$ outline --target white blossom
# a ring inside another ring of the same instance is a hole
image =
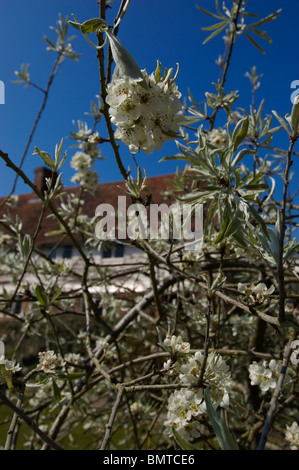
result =
[[[229,142],[228,135],[225,129],[219,128],[218,129],[214,129],[208,133],[208,142],[217,148],[223,148],[227,147]]]
[[[44,373],[49,374],[55,374],[57,368],[61,367],[64,363],[64,362],[61,358],[57,356],[53,350],[47,350],[49,351],[39,352],[38,357],[39,355],[39,367]]]
[[[135,81],[128,77],[124,76],[120,77],[114,74],[113,78],[107,89],[107,94],[106,101],[109,106],[109,110],[111,121],[117,128],[114,137],[127,145],[132,153],[136,153],[141,150],[148,154],[160,149],[165,141],[174,139],[177,135],[179,130],[180,116],[182,109],[182,104],[179,99],[181,95],[175,83],[174,79],[171,79],[172,69],[170,69],[165,76],[157,79],[155,74],[148,75],[145,70],[142,71],[144,78],[144,82]]]
[[[299,427],[298,423],[294,421],[291,426],[286,426],[285,439],[289,442],[291,451],[292,450],[299,450]]]
[[[15,373],[21,370],[21,366],[13,361],[7,360],[4,355],[0,355],[0,384],[5,383],[10,387],[11,387],[12,383],[11,384],[12,377]]]
[[[168,411],[165,425],[170,434],[173,426],[179,434],[188,439],[199,436],[197,418],[207,412],[204,397],[203,388],[194,388],[194,384],[198,381],[204,359],[203,353],[197,351],[193,356],[186,355],[187,359],[182,363],[179,369],[179,379],[181,384],[190,385],[190,388],[182,388],[177,390],[169,397],[168,404]],[[228,366],[218,353],[211,352],[208,357],[204,374],[204,382],[210,386],[210,394],[212,402],[215,407],[219,406],[226,407],[229,405],[229,392],[232,387],[232,383]]]
[[[83,172],[87,168],[91,166],[92,164],[92,160],[91,156],[81,151],[77,151],[72,158],[71,165],[72,168],[79,172]]]
[[[263,393],[266,393],[270,389],[272,389],[276,387],[277,380],[277,376],[275,372],[274,363],[272,363],[271,369],[265,360],[261,365],[255,361],[249,365],[249,376],[251,380],[251,385],[258,385]],[[276,366],[276,362],[274,360],[275,364]]]
[[[253,282],[250,286],[246,286],[245,284],[239,283],[238,286],[238,291],[242,294],[246,296],[249,303],[252,304],[263,304],[267,299],[267,297],[271,295],[275,290],[274,284],[273,286],[272,284],[269,288],[263,283],[258,283],[256,286]]]
[[[14,362],[14,361],[7,360],[4,355],[1,355],[0,358],[0,366],[4,366],[5,370],[13,374],[13,373],[17,372],[21,370],[21,368],[19,364]]]
[[[181,336],[177,336],[173,335],[171,336],[167,336],[164,341],[164,344],[170,349],[173,354],[179,355],[186,354],[190,352],[190,344],[187,342],[183,341]]]
[[[100,158],[100,151],[98,147],[98,133],[91,134],[91,131],[86,124],[79,120],[77,127],[78,129],[76,133],[71,133],[71,135],[74,140],[81,141],[77,146],[79,150],[73,155],[70,165],[76,172],[71,179],[72,182],[79,183],[82,188],[93,195],[98,185],[98,176],[97,172],[93,168],[95,158]]]

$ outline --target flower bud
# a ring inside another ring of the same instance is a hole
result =
[[[131,55],[116,36],[108,30],[106,32],[109,39],[112,53],[116,66],[121,77],[126,76],[133,80],[137,82],[143,82],[144,77],[138,65],[134,59]]]
[[[297,95],[294,100],[291,116],[291,125],[293,133],[294,137],[295,136],[298,134],[299,130],[299,95]]]

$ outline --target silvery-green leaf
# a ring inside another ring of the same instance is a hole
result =
[[[249,124],[249,118],[248,116],[245,118],[240,120],[237,124],[235,128],[232,136],[232,140],[234,145],[234,150],[236,150],[240,145],[246,137],[247,135]]]
[[[294,101],[294,102],[291,115],[291,124],[293,132],[296,135],[298,133],[299,125],[299,96],[297,95]]]
[[[39,155],[42,159],[45,164],[51,168],[55,167],[54,166],[54,163],[51,157],[47,152],[39,150],[36,146],[33,155]]]
[[[290,133],[287,123],[285,121],[276,111],[272,110],[272,112],[277,119],[288,134]]]
[[[187,441],[173,428],[172,431],[174,435],[176,441],[182,450],[194,450],[198,451],[200,449]]]
[[[230,432],[227,427],[225,421],[220,419],[217,414],[215,410],[211,401],[209,391],[209,387],[204,390],[205,401],[208,415],[211,421],[214,431],[222,450],[238,450],[238,446],[236,441],[234,437]]]
[[[41,285],[37,285],[35,289],[35,295],[39,303],[44,307],[45,307],[49,304],[49,300],[47,295],[44,289]]]
[[[70,24],[76,29],[80,31],[81,31],[81,24],[77,22],[71,21],[69,21],[69,25]]]
[[[104,26],[104,28],[108,28],[108,25],[106,21],[100,18],[95,18],[86,21],[82,24],[80,29],[83,34],[87,34],[95,32],[102,29]]]
[[[143,81],[144,77],[138,65],[134,59],[120,41],[114,34],[107,30],[107,36],[108,36],[113,57],[120,76],[127,76],[133,80],[138,81]]]

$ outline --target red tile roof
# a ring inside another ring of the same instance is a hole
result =
[[[9,209],[10,215],[14,218],[18,215],[22,223],[22,233],[33,235],[36,229],[41,211],[42,203],[38,198],[35,193],[29,193],[18,196],[18,201],[15,207]],[[94,217],[96,208],[99,204],[108,203],[117,208],[118,196],[124,195],[120,188],[125,188],[124,182],[109,182],[107,183],[100,183],[94,195],[84,192],[82,198],[84,202],[83,206],[82,213],[90,217]],[[158,204],[165,202],[165,198],[163,197],[163,193],[166,189],[171,187],[171,182],[175,175],[165,175],[148,178],[148,188],[151,193],[151,202]],[[46,217],[51,213],[47,209],[36,241],[36,245],[53,244],[59,240],[60,235],[45,236],[46,233],[54,231],[59,228],[56,220],[52,217]],[[63,188],[64,195],[72,194],[76,197],[80,194],[80,189],[77,185],[73,187]],[[53,204],[56,208],[59,204],[59,199],[54,199]],[[74,234],[78,242],[81,240],[81,235],[78,233]],[[127,197],[127,204],[131,204],[131,198]],[[9,212],[4,206],[3,212]],[[3,200],[0,199],[0,207]],[[69,241],[66,238],[65,242]]]

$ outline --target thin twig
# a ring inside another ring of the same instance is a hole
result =
[[[121,385],[119,386],[118,387],[118,391],[117,396],[115,402],[111,411],[111,413],[106,429],[105,435],[103,441],[101,445],[100,450],[105,450],[106,447],[109,441],[110,440],[112,427],[115,419],[118,408],[121,402],[121,399],[124,391],[124,387]]]
[[[290,329],[290,335],[288,343],[286,347],[282,365],[280,374],[278,378],[277,384],[272,397],[266,419],[263,430],[257,450],[263,450],[265,447],[268,435],[271,429],[274,417],[276,413],[278,400],[280,395],[282,392],[284,382],[287,368],[292,351],[292,343],[296,335],[294,330]]]
[[[285,320],[285,303],[286,295],[284,277],[284,247],[286,228],[286,217],[287,199],[289,183],[289,175],[291,167],[293,163],[292,158],[293,150],[297,137],[290,137],[290,144],[288,152],[287,157],[286,167],[284,173],[284,180],[283,195],[282,206],[280,210],[279,245],[279,254],[277,266],[278,281],[279,291],[280,296],[279,299],[279,321],[282,322]]]
[[[60,52],[57,57],[55,62],[45,90],[42,89],[35,85],[34,86],[44,93],[44,97],[40,108],[35,121],[29,137],[18,168],[21,169],[23,165],[35,133],[38,125],[40,121],[48,99],[51,86],[53,82],[55,76],[58,70],[60,65],[62,64],[61,57],[63,54],[63,52]],[[18,172],[16,172],[15,178],[12,189],[9,194],[4,200],[0,207],[0,211],[4,205],[9,197],[14,193],[19,176],[20,176]],[[33,85],[32,83],[29,84]]]
[[[49,446],[55,450],[63,450],[63,447],[60,446],[56,443],[39,428],[34,422],[22,409],[17,406],[9,399],[6,396],[0,388],[0,397],[4,404],[6,405],[16,413],[35,433],[39,435],[44,442]]]

